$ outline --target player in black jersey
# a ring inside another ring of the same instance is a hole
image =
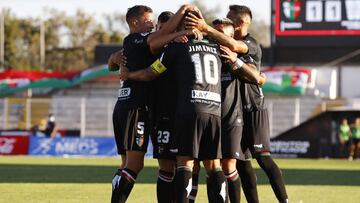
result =
[[[222,155],[223,157],[221,161],[222,168],[226,176],[228,183],[228,188],[229,198],[231,203],[240,203],[240,180],[236,166],[237,160],[246,160],[245,155],[241,148],[241,141],[243,129],[242,103],[241,101],[240,86],[243,81],[262,85],[265,81],[265,78],[258,71],[253,68],[253,64],[242,64],[240,67],[238,63],[236,63],[238,59],[238,54],[225,47],[221,47],[223,53],[222,56],[224,59],[221,78],[222,94]],[[226,18],[222,19],[217,19],[213,21],[214,28],[228,36],[233,37],[234,33],[234,29],[232,21],[229,19]]]
[[[264,170],[268,177],[274,192],[279,202],[288,202],[288,198],[285,187],[281,171],[273,160],[270,155],[270,138],[268,113],[265,105],[264,98],[260,85],[244,83],[241,86],[241,95],[243,104],[244,118],[244,129],[242,143],[243,150],[247,148],[250,150],[262,169]],[[247,6],[231,5],[227,17],[234,22],[235,30],[235,34],[234,38],[238,40],[243,40],[250,47],[254,47],[251,49],[249,48],[249,52],[242,56],[242,62],[249,63],[253,63],[260,71],[261,53],[261,48],[254,38],[252,38],[248,32],[248,29],[251,23],[252,17],[251,11]]]
[[[146,151],[150,126],[149,112],[150,106],[149,84],[145,82],[131,81],[125,81],[119,92],[118,100],[115,107],[113,117],[115,138],[119,153],[126,151],[125,166],[114,176],[113,183],[112,202],[125,202],[130,193],[136,179],[137,175],[143,167],[143,159]],[[126,19],[130,29],[130,33],[124,40],[123,49],[124,47],[124,54],[127,59],[127,67],[131,70],[136,70],[146,68],[155,61],[156,57],[154,55],[160,48],[179,35],[187,34],[185,30],[184,32],[173,33],[177,25],[182,18],[185,11],[194,7],[190,5],[184,5],[179,10],[164,28],[154,33],[150,33],[154,26],[152,18],[152,10],[148,6],[135,6],[129,9],[126,15]],[[117,69],[116,65],[109,63],[109,70]]]
[[[252,69],[242,68],[244,65],[243,59],[244,60],[242,55],[256,51],[253,46],[248,46],[247,42],[240,40],[236,40],[222,33],[206,24],[206,22],[202,19],[192,15],[192,16],[187,17],[187,28],[197,28],[206,33],[217,41],[221,44],[225,45],[230,48],[225,48],[227,52],[234,51],[238,53],[242,57],[235,61],[237,65],[233,67],[240,67],[236,72],[241,72],[245,70],[249,71]],[[238,160],[236,164],[242,167],[237,167],[240,174],[243,176],[241,177],[243,184],[242,184],[246,198],[247,198],[248,202],[257,202],[258,200],[257,196],[256,183],[256,177],[253,168],[252,168],[250,160]],[[231,172],[232,164],[224,163],[225,167],[226,165]],[[235,196],[237,195],[233,193],[231,193]],[[236,197],[233,199],[237,199]]]
[[[157,203],[175,203],[175,185],[173,180],[174,178],[175,167],[176,161],[175,154],[171,153],[170,150],[173,136],[173,123],[175,107],[176,95],[174,91],[175,88],[171,86],[173,78],[172,78],[170,73],[164,73],[153,82],[152,92],[153,94],[153,114],[154,126],[151,135],[153,146],[153,157],[158,159],[159,167],[159,172],[157,182]],[[163,12],[158,16],[157,30],[161,29],[164,24],[169,20],[173,13],[166,11],[168,12]],[[164,95],[168,95],[165,98]]]
[[[152,89],[152,118],[154,123],[151,135],[153,146],[153,157],[159,160],[159,174],[157,182],[157,199],[159,203],[166,203],[175,201],[175,191],[173,179],[176,161],[175,154],[170,151],[173,135],[173,123],[175,108],[176,95],[169,84],[173,79],[169,73],[165,73],[152,83]],[[156,30],[160,30],[164,25],[174,14],[168,11],[165,11],[160,14],[158,18],[158,22],[156,26]],[[112,59],[125,67],[126,67],[126,60],[121,51],[114,54]],[[180,42],[186,42],[187,40],[186,34],[175,39]],[[129,79],[143,82],[144,78],[140,76],[140,77],[129,78]],[[176,32],[174,36],[178,36]],[[164,95],[168,95],[164,99]],[[162,102],[166,104],[165,106]]]
[[[177,153],[177,170],[176,174],[177,202],[188,202],[188,198],[190,194],[193,159],[196,158],[203,161],[209,177],[208,186],[208,194],[209,202],[226,202],[226,183],[224,175],[220,167],[221,147],[220,119],[221,109],[220,80],[221,68],[220,53],[217,44],[211,42],[206,39],[200,40],[190,38],[187,43],[172,43],[167,46],[164,53],[161,57],[161,61],[156,62],[147,70],[133,72],[130,74],[136,74],[143,78],[154,78],[166,69],[173,72],[175,77],[177,96],[175,126],[175,139],[173,151]],[[130,75],[126,71],[122,70],[121,75]]]

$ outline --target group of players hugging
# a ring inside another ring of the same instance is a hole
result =
[[[123,49],[112,54],[109,59],[109,70],[118,71],[122,83],[113,114],[113,121],[116,144],[122,161],[112,181],[112,203],[118,203],[126,201],[144,164],[144,159],[149,139],[153,142],[154,158],[158,159],[159,169],[157,184],[157,202],[162,203],[180,203],[195,202],[201,161],[206,171],[206,181],[208,201],[212,203],[240,202],[240,186],[243,189],[247,202],[259,202],[256,184],[256,177],[250,161],[254,157],[267,176],[278,201],[282,203],[289,202],[281,172],[270,155],[270,141],[268,112],[265,105],[261,85],[265,83],[266,77],[260,70],[261,48],[254,38],[247,32],[252,20],[252,12],[248,7],[240,5],[231,5],[226,18],[218,18],[208,25],[197,7],[189,4],[180,7],[176,14],[167,11],[160,14],[155,27],[152,9],[146,6],[138,5],[129,8],[126,15],[126,20],[131,32],[124,40]]]

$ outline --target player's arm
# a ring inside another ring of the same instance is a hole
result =
[[[120,49],[122,50],[116,52],[112,54],[111,55],[108,60],[108,70],[111,71],[115,71],[119,70],[120,65],[126,66],[126,58],[123,54],[124,49]]]
[[[184,30],[164,35],[160,37],[153,38],[151,42],[149,43],[150,49],[153,54],[157,54],[161,49],[164,46],[170,42],[180,37],[184,37],[192,35],[195,35],[196,37],[199,35],[201,35],[201,32],[196,29],[193,29],[189,30]],[[149,38],[151,36],[150,34]]]
[[[257,84],[262,85],[266,82],[266,76],[258,71],[255,65],[251,63],[246,63],[237,57],[237,53],[233,52],[229,48],[224,46],[220,46],[220,48],[222,52],[221,56],[232,64],[232,73],[241,79],[249,83],[253,83]]]
[[[200,18],[191,13],[189,13],[186,17],[186,28],[188,29],[192,28],[196,28],[202,32],[206,33],[207,35],[215,40],[220,44],[230,48],[230,50],[234,51],[234,52],[242,54],[246,54],[248,52],[248,48],[247,44],[242,41],[239,41],[232,38],[218,31],[212,27],[207,24],[203,18]]]
[[[166,67],[163,65],[159,59],[157,59],[154,63],[150,65],[150,67],[143,69],[135,71],[130,72],[125,66],[121,66],[120,69],[120,76],[119,74],[120,79],[124,81],[126,80],[145,81],[150,81],[154,80],[154,79],[165,71],[166,71]]]
[[[163,46],[167,44],[179,36],[170,35],[172,36],[166,36],[168,35],[176,30],[184,15],[186,11],[191,10],[196,10],[197,12],[198,8],[194,5],[190,4],[186,4],[182,6],[181,6],[179,10],[173,15],[161,29],[151,34],[147,39],[147,43],[149,44],[151,52],[153,53],[157,53]]]

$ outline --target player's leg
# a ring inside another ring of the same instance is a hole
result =
[[[132,109],[121,112],[122,116],[120,123],[122,123],[122,133],[124,137],[123,141],[123,145],[126,150],[126,163],[124,168],[122,169],[120,178],[115,185],[112,195],[111,202],[114,203],[125,202],[129,195],[131,191],[136,180],[137,176],[142,169],[144,164],[144,157],[147,148],[149,136],[148,137],[149,132],[148,111],[141,109]]]
[[[177,156],[177,165],[175,178],[176,198],[176,202],[179,203],[185,203],[189,202],[189,197],[192,187],[192,174],[193,162],[193,158],[189,156]]]
[[[175,154],[170,151],[173,138],[173,120],[170,116],[166,115],[158,115],[158,119],[156,121],[152,135],[153,151],[153,157],[157,159],[159,164],[159,170],[157,182],[157,199],[158,203],[168,203],[175,202],[175,193],[174,176],[176,163],[176,159]]]
[[[360,159],[360,140],[358,139],[357,138],[356,147],[356,151],[355,149],[356,153],[356,159]]]
[[[117,183],[115,188],[113,192],[111,203],[121,203],[125,202],[129,195],[135,183],[138,173],[142,170],[144,163],[144,157],[145,153],[141,151],[127,151],[126,154],[127,160],[126,158],[126,163],[125,168],[123,168],[121,172],[121,176]]]
[[[242,123],[236,122],[237,125],[233,125],[234,121],[229,121],[229,122],[225,119],[223,119],[221,135],[222,147],[222,155],[223,159],[221,159],[221,166],[227,180],[228,191],[229,199],[231,203],[236,203],[240,202],[240,196],[241,189],[240,191],[241,185],[240,180],[238,172],[236,168],[236,159],[244,159],[244,155],[241,149],[241,140],[243,128]],[[237,118],[237,120],[244,120],[241,118]],[[226,125],[226,123],[231,123],[231,125]]]
[[[175,202],[175,195],[174,176],[175,170],[174,172],[175,166],[176,164],[174,160],[166,159],[158,159],[159,167],[159,172],[157,182],[157,197],[158,203],[168,203]]]
[[[241,194],[240,185],[240,180],[238,172],[236,168],[236,159],[222,159],[221,162],[222,169],[224,173],[227,180],[228,190],[229,199],[231,203],[236,203],[240,202],[240,192]]]
[[[252,129],[251,114],[245,113],[244,114],[244,120],[243,118],[244,123],[242,136],[241,143],[241,149],[244,155],[244,159],[242,160],[237,160],[237,164],[236,166],[241,180],[242,186],[247,202],[252,203],[258,203],[259,201],[257,189],[257,180],[255,172],[251,164],[251,158],[252,158],[250,150],[251,146],[254,144],[251,129]]]
[[[116,172],[115,172],[112,182],[112,191],[114,191],[121,178],[122,171],[125,166],[126,162],[126,156],[125,154],[121,154],[121,160],[122,160],[120,165]]]
[[[257,188],[257,180],[255,172],[251,164],[251,160],[237,160],[237,162],[236,166],[241,180],[242,188],[244,192],[244,194],[248,203],[257,203],[259,202]]]
[[[195,202],[198,191],[198,183],[199,175],[201,167],[200,165],[200,161],[196,160],[194,160],[194,163],[192,177],[192,189],[190,193],[189,199],[189,203],[193,203]]]
[[[208,199],[209,203],[217,203],[228,202],[227,199],[227,183],[226,178],[223,171],[222,170],[219,158],[214,160],[204,160],[203,163],[205,169],[208,177],[207,180],[207,191]]]
[[[124,148],[124,141],[123,130],[122,119],[124,119],[124,117],[119,110],[119,103],[117,102],[114,109],[113,114],[113,126],[115,138],[115,140],[117,147],[118,154],[121,155],[121,163],[115,173],[113,177],[112,184],[112,198],[116,196],[116,198],[120,198],[118,196],[119,194],[118,189],[116,189],[121,178],[122,171],[126,164],[126,151]]]
[[[271,154],[260,154],[256,156],[256,159],[261,168],[264,170],[268,178],[274,192],[277,198],[280,203],[286,203],[288,202],[288,198],[287,193],[285,187],[285,185],[281,171],[277,165],[273,160],[270,155]]]
[[[253,133],[254,141],[252,152],[253,152],[257,161],[260,166],[265,172],[268,178],[274,192],[279,202],[283,203],[288,202],[288,198],[283,177],[281,172],[278,166],[273,160],[270,155],[270,138],[269,121],[268,114],[267,110],[261,110],[259,111],[251,112],[252,116],[252,129]]]
[[[203,132],[199,132],[199,144],[200,142],[199,152],[198,156],[199,160],[204,160],[203,163],[207,176],[207,189],[208,199],[210,203],[215,203],[228,202],[227,195],[227,183],[226,178],[222,170],[220,162],[220,158],[222,157],[221,144],[221,118],[213,115],[207,114],[201,114],[199,117],[200,125]]]
[[[354,157],[354,153],[356,145],[355,145],[354,141],[353,141],[350,146],[349,151],[349,155],[348,160],[351,161],[352,161]]]

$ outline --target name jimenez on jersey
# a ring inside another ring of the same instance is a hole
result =
[[[196,83],[203,84],[204,80],[208,84],[212,85],[216,85],[219,81],[219,65],[215,55],[219,55],[217,48],[209,46],[202,44],[197,45],[189,45],[189,53],[191,53],[192,62],[194,63],[195,69]],[[209,91],[197,90],[191,90],[191,98],[190,102],[193,103],[203,103],[203,104],[219,106],[221,105],[221,95],[218,93]],[[203,56],[202,60],[200,59],[200,55],[193,52],[209,52]],[[201,67],[204,66],[204,75],[203,75]]]

